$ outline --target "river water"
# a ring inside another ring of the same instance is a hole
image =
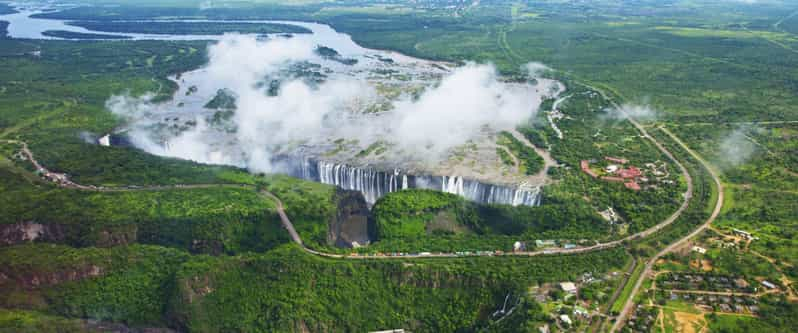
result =
[[[362,192],[370,204],[388,193],[408,188],[427,188],[457,194],[476,202],[494,204],[525,205],[534,206],[540,204],[541,186],[495,185],[455,175],[434,176],[419,174],[409,174],[385,167],[347,165],[345,161],[324,161],[315,156],[297,154],[288,161],[282,155],[283,161],[293,166],[284,172],[293,176]],[[410,81],[443,75],[450,70],[440,64],[391,52],[364,48],[355,43],[349,35],[337,32],[328,25],[304,22],[261,20],[257,21],[203,20],[173,20],[169,22],[209,22],[283,23],[304,27],[313,32],[309,34],[293,34],[294,38],[333,48],[343,57],[358,59],[358,64],[347,69],[349,75],[363,75],[373,68],[389,66],[409,74]],[[70,25],[65,20],[43,19],[30,17],[51,8],[18,8],[19,13],[0,16],[0,20],[9,22],[8,37],[23,39],[62,39],[43,35],[44,32],[54,30],[88,34],[98,34],[130,37],[126,40],[207,40],[212,41],[222,39],[223,35],[190,35],[119,33],[96,31]],[[205,81],[203,68],[183,74],[180,79],[173,77],[180,87],[173,100],[156,106],[158,119],[194,116],[208,111],[201,107],[222,87],[197,83]],[[168,141],[164,140],[161,146],[136,144],[141,148],[153,154],[194,159],[201,162],[227,164],[242,166],[241,162],[235,160],[211,161],[184,156],[169,150]],[[326,67],[338,70],[345,65],[327,61]],[[235,150],[231,141],[220,145],[220,150]],[[140,126],[144,127],[153,125],[155,119],[144,119]],[[190,89],[195,89],[193,94],[186,93]]]

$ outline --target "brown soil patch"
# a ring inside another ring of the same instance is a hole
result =
[[[696,333],[700,330],[696,329],[702,327],[706,324],[705,323],[703,314],[695,314],[683,312],[674,312],[675,319],[677,323],[676,331],[683,333]]]
[[[443,231],[450,232],[456,234],[468,233],[471,231],[465,226],[459,224],[456,220],[456,216],[452,212],[446,211],[442,211],[437,213],[431,221],[427,223],[426,228],[427,233],[432,233],[436,231]]]
[[[708,272],[713,270],[713,267],[711,261],[709,260],[703,259],[705,260],[701,260],[701,266],[702,270]]]

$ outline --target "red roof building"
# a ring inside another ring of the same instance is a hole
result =
[[[639,177],[643,174],[640,170],[633,166],[630,167],[625,169],[618,170],[618,174],[619,176],[625,179],[630,179]]]
[[[607,156],[609,157],[605,157],[606,160],[612,162],[621,164],[625,164],[629,162],[628,161],[627,159],[612,157]]]
[[[591,170],[589,166],[589,162],[586,160],[582,160],[580,163],[581,170],[589,175],[593,178],[598,178],[598,176],[595,172]]]
[[[641,189],[640,185],[638,183],[634,182],[628,182],[624,184],[626,188],[636,191],[640,191]]]
[[[604,176],[600,178],[603,180],[613,182],[624,182],[624,178],[618,177],[617,177]]]

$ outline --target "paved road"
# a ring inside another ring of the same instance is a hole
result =
[[[293,225],[284,210],[284,206],[281,200],[273,194],[267,191],[262,191],[263,194],[275,201],[276,205],[276,209],[283,225],[283,226],[288,232],[293,241],[304,248],[304,245],[299,235],[296,231]]]
[[[709,172],[718,189],[718,197],[713,211],[709,218],[700,226],[692,232],[666,247],[658,253],[647,262],[643,272],[635,283],[634,287],[628,299],[611,330],[611,332],[616,332],[625,325],[626,319],[633,309],[634,305],[634,299],[641,287],[643,282],[651,273],[654,263],[661,257],[677,248],[709,227],[719,214],[723,205],[724,195],[723,187],[719,178],[706,161],[686,145],[677,137],[663,126],[662,130],[684,149],[694,158],[700,162]]]
[[[483,256],[533,256],[563,254],[578,254],[611,248],[622,245],[624,242],[646,237],[673,223],[682,213],[686,208],[692,196],[692,180],[684,167],[667,150],[645,131],[643,127],[633,121],[633,123],[644,136],[650,140],[679,167],[687,180],[688,189],[685,193],[683,202],[679,209],[666,219],[653,227],[618,240],[582,247],[568,249],[560,248],[531,251],[500,253],[502,254],[489,253],[479,254]],[[134,186],[122,187],[106,187],[78,184],[68,179],[65,175],[52,172],[47,169],[37,161],[25,142],[10,140],[5,141],[9,143],[21,144],[23,153],[39,171],[43,176],[56,182],[61,187],[90,191],[107,192],[188,189],[221,187],[240,188],[254,188],[254,186],[239,184],[201,184],[179,185]],[[363,259],[402,259],[425,258],[450,258],[463,256],[454,253],[416,254],[408,254],[400,256],[351,256],[321,252],[306,247],[284,210],[284,206],[277,196],[265,190],[263,192],[266,196],[275,201],[278,214],[284,227],[289,233],[293,241],[308,252],[317,255],[332,258]]]

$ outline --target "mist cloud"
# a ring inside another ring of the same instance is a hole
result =
[[[288,152],[299,143],[308,144],[328,142],[336,138],[356,139],[365,147],[371,142],[382,141],[416,159],[432,162],[444,159],[452,149],[482,135],[485,130],[507,130],[532,117],[545,97],[551,95],[560,86],[553,80],[537,80],[537,84],[503,83],[493,65],[469,63],[454,70],[416,96],[402,95],[391,102],[390,111],[374,115],[363,115],[364,108],[380,100],[376,89],[365,80],[349,73],[331,73],[324,82],[312,85],[300,79],[289,80],[283,83],[276,95],[266,95],[262,82],[264,77],[277,73],[292,63],[322,60],[314,52],[316,45],[297,38],[288,39],[278,38],[260,41],[251,36],[226,35],[217,43],[209,46],[209,60],[201,83],[229,89],[236,95],[237,108],[231,120],[237,130],[227,138],[197,115],[196,126],[174,137],[164,139],[169,143],[165,145],[152,135],[153,116],[161,107],[150,102],[151,96],[140,98],[114,96],[106,103],[109,109],[128,118],[133,125],[129,133],[135,145],[154,154],[178,157],[206,163],[239,165],[260,172],[273,171],[269,161],[275,154]],[[549,68],[533,62],[526,69],[534,76]]]
[[[639,121],[646,121],[655,120],[657,117],[657,113],[654,109],[647,105],[629,104],[624,104],[617,108],[611,108],[607,109],[607,116],[613,119],[623,120],[631,119]]]
[[[748,138],[747,133],[752,129],[748,127],[741,127],[736,129],[722,140],[720,144],[718,157],[720,164],[723,168],[730,168],[738,166],[748,161],[755,152],[756,148],[755,144]]]
[[[530,62],[523,66],[523,69],[531,76],[536,77],[544,74],[552,70],[551,68],[541,63],[537,62]]]

